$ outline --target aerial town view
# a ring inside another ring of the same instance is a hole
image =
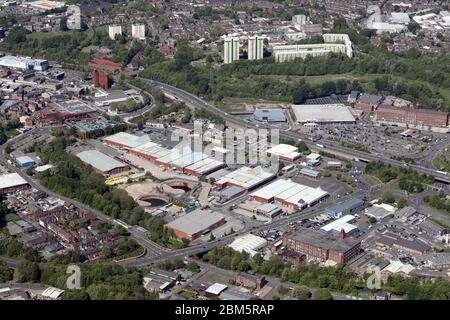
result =
[[[291,300],[351,300],[356,304],[363,300],[450,300],[450,1],[439,0],[0,0],[0,300],[136,300],[171,301],[183,307],[177,314],[207,316],[221,310],[186,309],[188,305],[240,300],[259,308],[233,309],[237,315],[267,313]]]

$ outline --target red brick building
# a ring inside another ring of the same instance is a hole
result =
[[[110,87],[110,82],[108,74],[97,71],[99,70],[94,70],[92,74],[93,82],[95,88],[101,87],[102,88],[106,90],[108,90]]]
[[[340,264],[345,264],[355,257],[360,254],[361,242],[353,239],[348,238],[340,239],[325,233],[306,228],[299,228],[295,233],[284,235],[283,244],[286,249],[294,252],[300,255],[304,255],[309,259],[315,260],[323,262],[329,260],[333,261]]]
[[[398,123],[403,123],[409,125],[422,125],[436,127],[446,127],[448,124],[448,113],[423,109],[400,108],[388,106],[380,106],[376,112],[376,121],[382,121]]]
[[[236,278],[236,284],[239,285],[249,288],[257,289],[258,290],[262,288],[267,282],[264,276],[259,276],[253,275],[246,273],[240,273]]]

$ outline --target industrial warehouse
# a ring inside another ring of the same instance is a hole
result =
[[[208,212],[200,210],[195,210],[181,217],[176,219],[165,225],[168,229],[172,230],[177,237],[182,239],[186,239],[190,241],[194,240],[226,223],[224,215],[220,213],[216,212]]]
[[[145,136],[139,136],[131,134],[124,132],[120,132],[113,135],[104,138],[103,140],[107,145],[120,149],[125,149],[125,150],[134,148],[150,140],[148,136],[144,135]]]
[[[266,151],[269,156],[274,156],[281,160],[290,161],[294,161],[299,158],[300,158],[301,154],[302,153],[298,152],[298,148],[294,146],[285,144],[280,144],[270,148]]]
[[[128,165],[112,158],[96,150],[88,150],[78,153],[77,155],[83,162],[92,166],[96,172],[105,175],[110,175],[119,173],[127,171],[130,169]]]
[[[291,209],[302,209],[316,204],[329,196],[329,193],[319,188],[314,188],[296,183],[290,180],[278,179],[270,184],[252,193],[251,198],[256,201],[264,203],[272,202]]]
[[[26,70],[32,70],[43,71],[47,69],[48,69],[49,65],[47,60],[35,59],[13,56],[5,56],[0,58],[0,66],[8,67]]]
[[[341,104],[332,104],[328,105],[293,105],[292,110],[294,114],[296,123],[302,125],[314,123],[315,124],[340,124],[338,123],[347,124],[354,124],[356,121],[354,116],[350,108]]]
[[[11,174],[7,174],[0,176],[0,193],[6,193],[16,191],[25,188],[29,187],[28,182],[24,179],[17,173],[9,173]]]
[[[275,174],[269,171],[266,171],[260,166],[254,168],[246,167],[242,167],[234,171],[229,173],[218,180],[215,187],[219,190],[232,186],[240,187],[248,191],[260,186],[271,180],[277,176]]]

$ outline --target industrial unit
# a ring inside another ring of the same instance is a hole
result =
[[[244,166],[220,178],[216,183],[216,188],[219,190],[226,188],[224,187],[235,186],[240,187],[248,191],[260,186],[273,179],[276,177],[276,174],[270,171],[266,171],[260,166],[253,168]]]
[[[265,122],[286,122],[286,117],[283,109],[256,109],[253,114],[254,119],[258,121]]]
[[[302,209],[316,204],[329,196],[329,193],[319,188],[314,188],[296,183],[290,180],[278,179],[270,184],[252,193],[251,198],[256,201],[264,203],[272,202],[291,209]]]
[[[12,192],[23,189],[28,188],[29,186],[28,182],[24,179],[17,173],[12,173],[8,174],[2,175],[0,177],[0,193],[5,193]]]
[[[104,138],[103,140],[107,145],[120,149],[131,149],[143,144],[146,142],[150,141],[150,138],[146,135],[142,136],[138,136],[134,135],[124,132],[120,132],[113,135]]]
[[[177,237],[182,239],[186,239],[190,241],[194,240],[226,223],[225,218],[223,214],[216,212],[210,212],[199,210],[195,210],[181,217],[174,220],[165,225],[168,229],[172,230]]]
[[[246,252],[252,257],[256,254],[259,249],[264,247],[269,243],[264,238],[251,234],[247,234],[237,238],[230,244],[227,246],[229,247],[236,251],[241,252]]]
[[[126,164],[116,160],[96,150],[88,150],[78,153],[77,155],[83,162],[92,166],[96,172],[104,175],[108,175],[115,174],[127,171],[131,168]]]
[[[10,56],[5,56],[0,58],[0,66],[1,66],[20,69],[26,70],[30,70],[43,71],[48,69],[49,65],[47,60],[37,59],[33,59],[24,57]]]
[[[326,225],[320,228],[320,230],[324,232],[333,234],[334,235],[342,238],[353,234],[357,232],[358,231],[358,227],[352,224],[350,224],[356,220],[356,216],[348,214],[338,219],[333,221]]]
[[[301,154],[302,153],[298,152],[298,148],[294,146],[286,144],[279,144],[277,145],[272,147],[268,149],[267,149],[266,153],[270,156],[274,156],[281,160],[289,161],[292,162],[300,158]]]
[[[352,214],[356,212],[361,211],[364,207],[364,201],[358,198],[351,198],[351,199],[341,202],[338,203],[330,207],[329,207],[324,210],[327,215],[333,218],[337,219],[346,214]]]
[[[355,118],[349,107],[345,106],[341,104],[334,104],[332,105],[293,105],[292,109],[294,113],[296,123],[304,125],[309,123],[322,124],[344,123],[351,124],[356,123]]]

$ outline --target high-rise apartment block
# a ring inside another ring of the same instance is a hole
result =
[[[121,35],[122,33],[122,27],[119,25],[109,25],[109,35],[110,39],[114,40],[116,36],[117,35]]]
[[[248,59],[251,60],[256,60],[261,59],[263,58],[264,38],[259,36],[250,36],[248,40]]]
[[[239,60],[239,38],[237,37],[226,37],[224,40],[224,63],[227,64]]]
[[[132,37],[136,39],[145,39],[145,24],[132,24]]]

